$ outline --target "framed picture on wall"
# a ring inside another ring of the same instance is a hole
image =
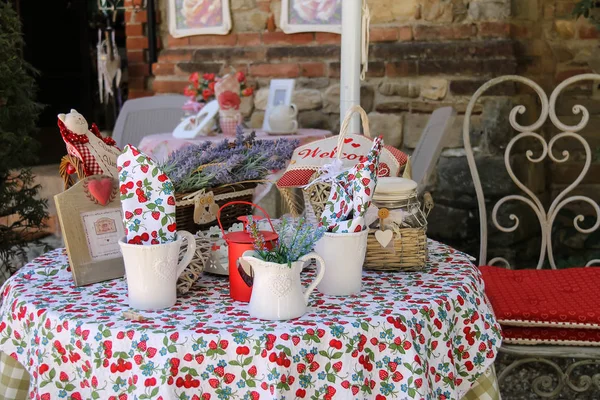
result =
[[[341,26],[342,0],[282,0],[281,15],[281,28],[286,33],[309,32],[328,32],[341,34]]]
[[[273,79],[270,83],[268,99],[263,124],[263,130],[268,132],[271,130],[269,122],[270,115],[274,107],[280,105],[291,105],[292,97],[295,85],[295,79]]]
[[[211,34],[217,34],[224,35],[228,33],[232,26],[230,13],[229,0],[168,0],[169,12],[169,29],[171,36],[177,38],[196,35]]]

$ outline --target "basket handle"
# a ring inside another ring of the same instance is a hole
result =
[[[336,155],[338,160],[341,160],[342,148],[344,144],[344,140],[347,133],[348,133],[349,127],[352,117],[355,112],[358,112],[361,118],[362,125],[365,137],[372,138],[370,130],[368,121],[368,117],[364,109],[359,105],[353,105],[347,112],[341,126],[339,136],[338,134],[337,153]]]
[[[258,208],[263,214],[267,219],[272,230],[275,234],[275,230],[274,228],[271,220],[269,216],[264,209],[259,206],[256,204],[250,202],[244,201],[231,201],[221,206],[217,214],[217,220],[220,228],[223,234],[225,237],[225,233],[220,219],[221,212],[225,207],[236,204],[240,204],[249,205]]]

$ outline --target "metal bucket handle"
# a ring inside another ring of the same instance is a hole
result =
[[[250,202],[244,201],[233,201],[227,203],[220,207],[220,208],[217,214],[217,220],[220,228],[223,234],[223,237],[225,237],[225,232],[222,225],[220,218],[221,212],[225,207],[236,204],[240,204],[249,205],[258,208],[263,214],[266,217],[273,232],[276,233],[271,220],[269,216],[264,209],[259,206],[256,204]]]

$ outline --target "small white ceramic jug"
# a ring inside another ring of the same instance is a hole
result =
[[[315,252],[320,255],[327,264],[328,267],[323,279],[317,287],[318,291],[326,295],[343,296],[354,295],[360,293],[362,285],[362,274],[367,245],[368,230],[354,233],[334,233],[326,232],[322,238],[315,244]]]
[[[194,236],[186,231],[178,231],[176,240],[168,243],[152,245],[139,245],[126,243],[126,238],[119,239],[119,243],[123,255],[127,281],[129,303],[130,307],[142,310],[156,310],[171,307],[176,303],[176,286],[177,280],[191,261],[195,253],[196,245]],[[182,261],[178,263],[180,250],[184,240],[187,242],[187,249]]]
[[[298,123],[296,119],[298,111],[295,104],[288,105],[279,105],[274,107],[269,116],[269,121],[270,131],[274,133],[287,134],[296,132],[298,127]]]
[[[254,251],[246,251],[240,259],[241,264],[247,263],[246,268],[251,268],[254,275],[254,280],[252,292],[249,304],[249,312],[252,317],[267,320],[286,320],[300,317],[306,312],[310,295],[323,277],[325,264],[322,258],[315,253],[309,253],[290,265],[267,262],[257,258]],[[311,283],[304,291],[300,279],[300,274],[306,261],[314,258],[317,262],[317,275]]]

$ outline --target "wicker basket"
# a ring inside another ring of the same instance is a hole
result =
[[[182,199],[190,193],[176,193],[176,221],[178,230],[185,230],[192,233],[196,233],[200,230],[204,230],[217,225],[216,219],[212,222],[204,224],[196,224],[194,221],[194,214],[195,204],[193,200],[184,200]],[[230,201],[237,200],[252,202],[254,190],[258,183],[241,183],[219,187],[212,189],[207,189],[206,192],[213,191],[215,201],[219,207]],[[225,229],[238,222],[237,217],[252,214],[251,206],[246,206],[243,205],[235,207],[229,207],[221,215],[221,220]]]
[[[386,271],[390,272],[401,271],[417,271],[422,269],[426,266],[428,253],[427,248],[426,226],[421,228],[408,228],[400,229],[393,240],[393,250],[388,247],[382,248],[381,244],[376,240],[375,234],[376,230],[370,230],[367,240],[367,250],[364,264],[364,268],[369,270]]]
[[[82,162],[77,158],[69,154],[62,157],[61,162],[59,168],[59,174],[63,180],[64,186],[64,190],[68,189],[76,183],[76,182],[72,175],[67,172],[68,168],[70,164],[75,170],[75,174],[77,175],[77,180],[80,180],[86,178]]]

